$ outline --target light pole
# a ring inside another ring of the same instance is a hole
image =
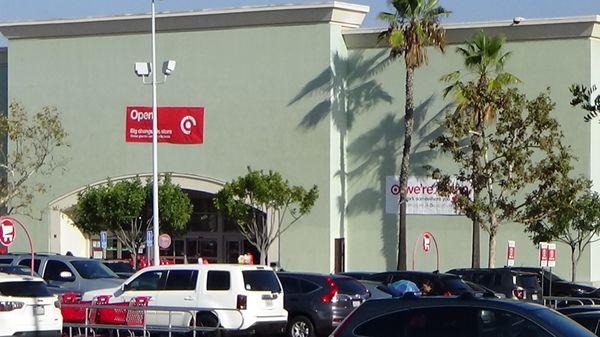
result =
[[[158,118],[157,107],[157,85],[166,81],[167,76],[171,74],[174,70],[176,62],[171,60],[164,62],[163,67],[164,81],[157,83],[156,77],[156,29],[155,0],[151,0],[151,30],[152,60],[151,64],[140,62],[135,63],[135,71],[137,75],[143,77],[143,84],[152,84],[152,138],[153,182],[153,201],[152,205],[153,209],[152,217],[153,223],[153,253],[154,265],[160,265],[160,252],[158,243],[159,231],[159,219],[158,170],[158,129],[157,122]],[[146,82],[146,78],[151,72],[152,78],[150,83]]]

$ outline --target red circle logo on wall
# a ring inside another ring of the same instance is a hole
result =
[[[15,227],[13,221],[10,219],[3,219],[0,223],[0,243],[6,247],[10,246],[14,243],[15,237]]]

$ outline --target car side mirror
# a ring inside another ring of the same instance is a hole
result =
[[[63,281],[67,282],[71,282],[75,281],[75,277],[71,272],[67,271],[62,271],[59,275],[62,280]]]

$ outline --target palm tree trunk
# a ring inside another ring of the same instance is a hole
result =
[[[398,224],[398,238],[397,267],[398,270],[406,270],[406,259],[407,255],[406,246],[406,210],[407,188],[412,137],[414,122],[414,104],[413,91],[414,69],[407,66],[406,73],[406,77],[405,88],[406,92],[405,113],[405,127],[404,144],[399,183],[400,185],[400,194]]]

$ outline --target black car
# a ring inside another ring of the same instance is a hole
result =
[[[598,336],[600,336],[600,311],[585,311],[581,312],[569,314],[567,316]]]
[[[502,293],[507,298],[537,302],[541,301],[541,287],[535,274],[527,272],[504,267],[505,268],[469,268],[455,269],[448,271],[448,273],[458,275],[464,279],[491,289],[495,292]]]
[[[288,312],[287,336],[292,337],[303,337],[326,336],[353,310],[366,300],[369,294],[364,286],[356,280],[347,276],[307,273],[297,273],[283,272],[278,275],[284,290],[284,307]]]
[[[550,272],[539,267],[512,267],[512,269],[534,273],[538,276],[538,281],[542,284],[542,274],[544,277],[543,284],[544,296],[549,296],[551,290],[551,296],[564,297],[596,297],[594,296],[585,296],[584,294],[592,292],[598,288],[576,283],[565,280]]]
[[[348,276],[358,280],[364,280],[371,276],[372,275],[376,273],[374,272],[342,272],[337,274],[338,275]]]
[[[103,261],[103,264],[113,271],[116,274],[122,279],[126,279],[133,275],[135,271],[129,262],[116,260],[117,261]]]
[[[594,337],[592,333],[572,320],[553,310],[540,305],[529,303],[476,297],[469,293],[459,296],[442,297],[438,296],[380,299],[367,301],[359,307],[332,333],[331,337],[439,337]]]
[[[379,282],[385,285],[393,283],[400,280],[406,280],[414,282],[421,290],[425,295],[442,295],[446,296],[453,295],[459,295],[466,292],[473,293],[473,290],[457,276],[451,274],[432,272],[406,271],[390,271],[386,272],[374,274],[366,278],[365,280]]]
[[[575,306],[570,306],[566,307],[558,308],[556,310],[561,313],[568,316],[569,315],[577,313],[589,312],[594,311],[600,311],[600,305],[573,305]]]

